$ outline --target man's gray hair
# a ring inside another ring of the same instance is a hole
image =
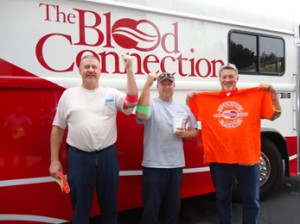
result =
[[[81,65],[83,60],[86,59],[90,59],[88,58],[92,59],[96,59],[100,64],[100,62],[99,58],[91,54],[89,54],[84,56],[83,56],[80,61],[80,67]]]
[[[235,71],[238,76],[238,71],[237,67],[233,64],[228,63],[228,64],[221,66],[219,72],[219,76],[220,76],[222,71],[226,69],[230,69]]]

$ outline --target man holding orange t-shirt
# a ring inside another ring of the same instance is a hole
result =
[[[234,180],[237,181],[242,200],[243,208],[243,224],[255,224],[259,223],[259,203],[260,171],[259,166],[260,160],[261,146],[260,127],[262,118],[273,120],[279,117],[281,113],[281,107],[278,100],[276,91],[273,86],[268,83],[263,83],[254,88],[238,89],[236,86],[239,78],[237,68],[231,64],[220,67],[219,78],[222,90],[217,92],[202,92],[190,91],[187,95],[187,102],[195,116],[197,120],[201,121],[204,150],[204,159],[205,163],[209,163],[211,175],[216,191],[216,204],[219,221],[220,224],[231,224],[232,220],[231,193]]]

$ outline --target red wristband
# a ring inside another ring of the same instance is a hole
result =
[[[132,95],[127,94],[126,97],[125,101],[126,100],[128,102],[132,103],[136,103],[138,100],[138,94]]]

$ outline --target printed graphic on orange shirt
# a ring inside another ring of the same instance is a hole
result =
[[[218,107],[217,112],[214,116],[215,118],[219,119],[219,122],[223,127],[228,128],[235,128],[241,125],[243,121],[243,117],[248,116],[248,112],[244,112],[243,110],[244,110],[242,106],[238,103],[233,101],[228,101],[223,103]]]

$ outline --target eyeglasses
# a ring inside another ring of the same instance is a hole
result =
[[[168,79],[172,81],[176,80],[175,79],[173,74],[169,73],[164,72],[166,73],[161,73],[158,77],[158,82],[162,81],[163,80]]]

